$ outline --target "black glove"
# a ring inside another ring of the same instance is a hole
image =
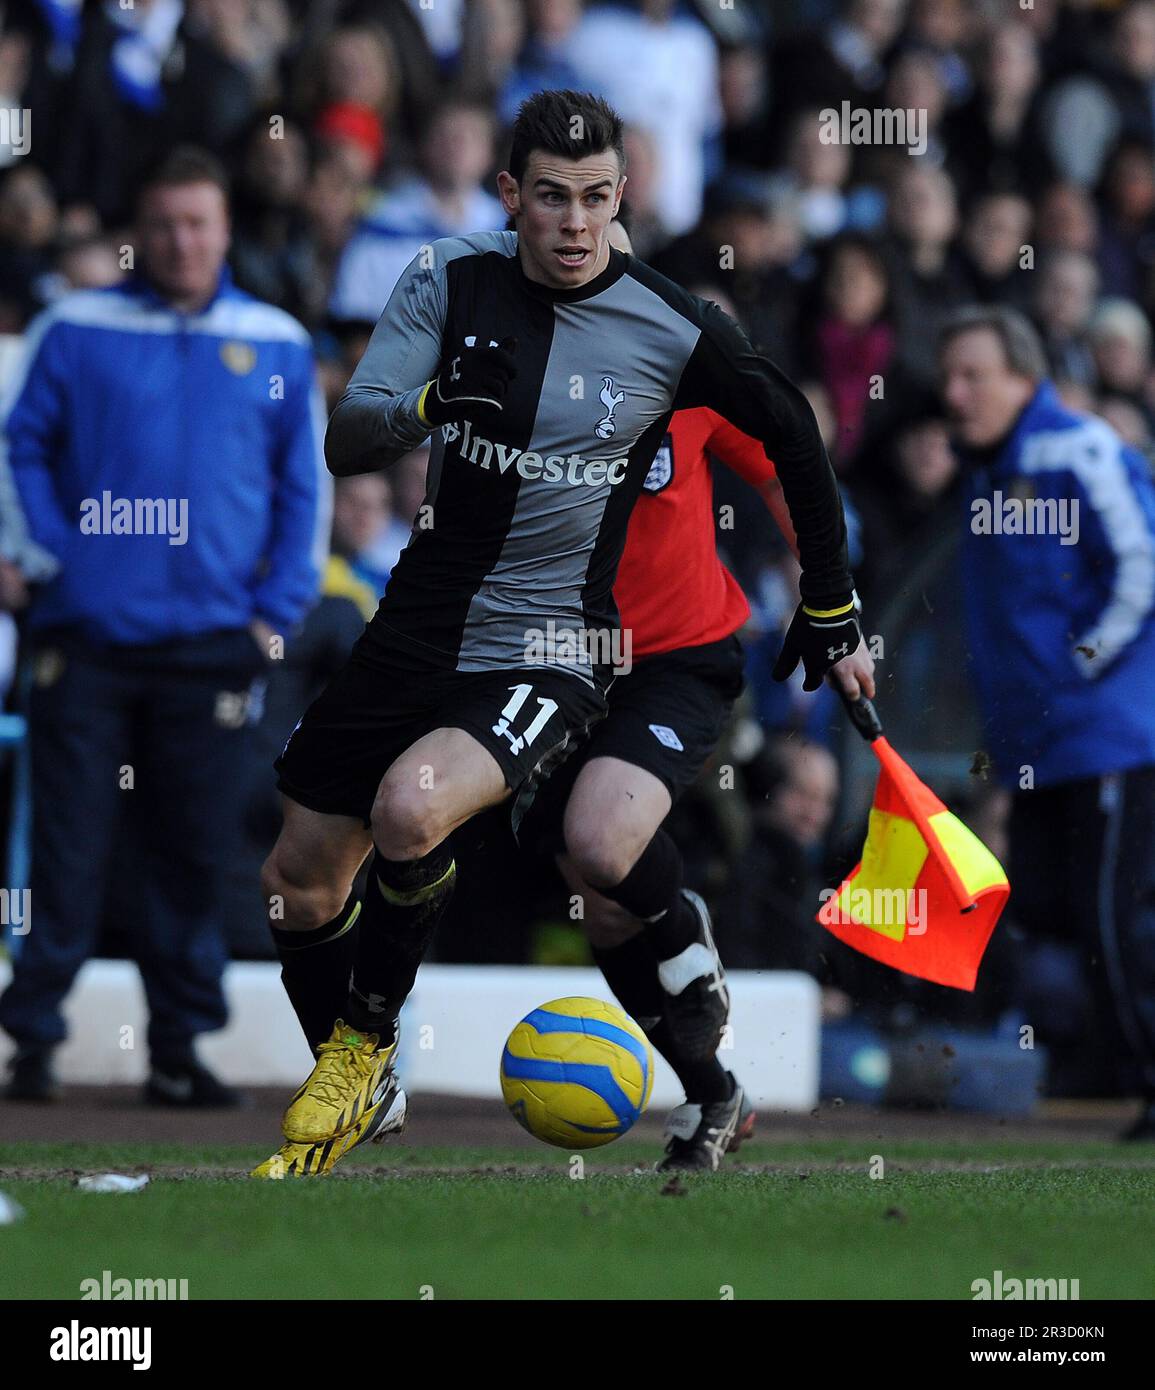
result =
[[[517,346],[516,338],[508,337],[494,347],[466,347],[444,363],[437,377],[429,384],[421,403],[421,412],[431,425],[438,426],[452,421],[485,419],[502,410],[508,384],[518,374],[513,355]]]
[[[799,604],[784,639],[783,646],[772,672],[773,680],[784,681],[789,678],[801,659],[805,670],[804,691],[818,690],[826,674],[834,664],[855,651],[861,643],[862,635],[854,599],[825,610],[810,609],[803,603]]]

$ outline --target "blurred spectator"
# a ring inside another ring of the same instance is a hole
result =
[[[1044,99],[1042,106],[1043,152],[1061,180],[1085,188],[1093,186],[1100,176],[1104,158],[1119,134],[1119,116],[1104,85],[1082,73],[1068,77],[1056,85]]]
[[[1090,324],[1090,341],[1101,389],[1129,401],[1151,418],[1145,395],[1151,366],[1151,325],[1145,314],[1127,299],[1113,298],[1102,300]]]
[[[828,393],[837,421],[837,440],[831,455],[836,467],[847,468],[863,440],[871,401],[885,401],[886,376],[895,360],[897,341],[888,270],[878,245],[857,234],[847,234],[830,243],[816,281],[817,299],[804,330],[809,340],[809,367]]]
[[[1022,23],[1004,23],[990,32],[983,43],[977,70],[978,87],[971,99],[948,117],[943,132],[950,153],[949,166],[965,199],[985,190],[1028,192],[1039,190],[1051,173],[1043,139],[1039,95],[1041,72],[1036,39]]]
[[[1090,344],[1088,329],[1098,296],[1099,276],[1095,263],[1085,254],[1068,251],[1057,253],[1044,261],[1039,274],[1035,303],[1035,318],[1041,330],[1051,375],[1056,378],[1093,386],[1096,379],[1095,363]]]
[[[218,53],[247,75],[255,101],[271,98],[277,90],[279,62],[291,38],[289,10],[284,0],[189,0],[190,31],[206,39]]]
[[[638,126],[626,126],[623,137],[628,175],[621,206],[629,228],[633,254],[643,261],[648,261],[654,253],[669,241],[658,210],[657,199],[659,178],[657,146],[649,132]]]
[[[410,529],[394,519],[392,508],[392,487],[389,479],[381,472],[335,480],[331,552],[324,579],[324,592],[331,594],[345,594],[354,599],[366,621],[372,616],[385,589],[392,569],[410,536]]]
[[[459,100],[448,101],[432,117],[421,145],[418,170],[383,194],[356,231],[341,257],[329,310],[339,318],[377,321],[402,271],[426,244],[436,239],[472,231],[501,229],[507,220],[498,200],[481,188],[481,181],[494,163],[494,120],[486,108]]]
[[[440,0],[436,3],[423,3],[419,0],[408,0],[409,6],[420,22],[428,45],[443,70],[447,73],[455,68],[460,55],[463,37],[466,0]]]
[[[898,348],[901,361],[913,380],[929,385],[934,380],[937,337],[943,318],[966,299],[965,277],[951,250],[958,228],[958,213],[953,183],[943,171],[913,160],[900,166],[892,186],[889,207],[888,265],[891,277],[896,318],[899,327]]]
[[[933,58],[950,107],[957,106],[970,96],[973,84],[965,51],[975,26],[976,16],[964,0],[914,0],[910,13],[908,43]]]
[[[940,65],[931,53],[915,48],[900,54],[893,63],[883,95],[882,104],[890,108],[916,112],[919,125],[919,137],[925,136],[925,148],[916,157],[938,167],[944,162],[946,155],[942,126],[948,109],[949,96]]]
[[[846,228],[851,216],[846,187],[851,171],[851,153],[849,145],[823,141],[820,113],[817,109],[807,109],[794,116],[789,129],[784,170],[772,176],[768,185],[771,200],[793,202],[797,219],[807,241],[819,241],[830,238]]]
[[[696,232],[671,244],[655,256],[654,266],[680,283],[716,283],[724,286],[739,320],[753,341],[786,371],[792,371],[794,359],[794,324],[799,285],[795,269],[803,242],[794,204],[786,198],[770,204],[761,181],[740,175],[731,175],[710,190],[703,222]]]
[[[1113,62],[1109,80],[1110,95],[1118,111],[1120,133],[1155,147],[1155,4],[1150,0],[1133,0],[1120,9],[1114,21],[1112,52]]]
[[[1155,1140],[1155,937],[1148,928],[1155,885],[1155,487],[1146,460],[1126,448],[1105,423],[1062,407],[1045,375],[1043,347],[1027,320],[1010,310],[965,310],[948,326],[942,347],[943,393],[964,467],[971,520],[962,555],[968,644],[989,754],[1000,783],[1012,792],[1008,873],[1015,919],[1033,936],[1082,942],[1085,964],[1101,1000],[1101,1024],[1115,1033],[1120,1082],[1141,1087],[1145,1109],[1129,1137]],[[1017,528],[1007,525],[1007,498],[1050,504],[1054,519]],[[983,506],[1001,512],[999,526],[979,524]],[[1126,1078],[1125,1058],[1137,1069]]]
[[[76,290],[105,288],[116,284],[127,278],[122,259],[122,250],[107,236],[91,235],[67,242],[58,253],[55,272],[48,282],[52,299]]]
[[[5,423],[11,466],[33,537],[54,559],[28,613],[34,688],[29,711],[34,816],[31,888],[38,913],[0,1003],[0,1022],[17,1043],[9,1096],[44,1101],[55,1093],[50,1054],[66,1035],[60,1006],[95,944],[121,808],[134,808],[145,826],[147,850],[128,897],[137,912],[134,944],[149,1003],[150,1103],[227,1106],[237,1098],[195,1059],[194,1038],[227,1022],[220,892],[238,831],[238,776],[277,632],[293,629],[317,594],[317,523],[323,520],[319,407],[307,334],[289,316],[234,289],[224,265],[228,244],[227,183],[217,161],[197,150],[177,149],[149,179],[140,197],[136,237],[142,268],[130,286],[65,296],[30,328],[27,364]]]
[[[925,415],[900,426],[869,481],[855,486],[854,499],[862,521],[864,559],[856,574],[860,594],[876,611],[902,582],[919,556],[926,554],[941,535],[958,530],[958,468],[944,420],[939,415]]]
[[[501,87],[497,104],[497,113],[504,126],[512,126],[520,103],[539,90],[575,89],[581,86],[581,79],[568,54],[568,45],[582,18],[582,0],[526,0],[527,37],[515,64]],[[629,155],[631,182],[634,174]]]
[[[14,284],[22,283],[30,300],[46,303],[47,295],[44,279],[51,271],[54,245],[59,229],[58,209],[52,186],[44,172],[35,165],[21,164],[6,171],[0,179],[0,255],[3,259],[5,277]]]
[[[392,485],[393,514],[396,522],[410,530],[421,521],[420,510],[426,498],[430,450],[429,444],[425,444],[402,457],[390,470],[390,480]]]
[[[15,31],[0,34],[0,109],[17,113],[21,110],[21,96],[29,87],[29,60],[32,44],[27,34]],[[11,121],[0,142],[0,168],[6,168],[28,154],[28,144],[32,134],[31,129],[24,129],[24,117],[19,122]]]
[[[767,171],[775,154],[769,123],[770,94],[766,59],[763,50],[754,43],[724,48],[719,57],[719,92],[723,123],[722,150],[725,164],[729,167]]]
[[[131,7],[87,6],[72,75],[61,114],[61,140],[56,181],[62,202],[90,204],[108,224],[128,220],[133,194],[146,170],[177,143],[193,139],[214,152],[222,152],[250,118],[255,93],[248,73],[218,48],[212,35],[197,35],[182,0],[135,0]]]
[[[274,115],[257,117],[244,144],[243,160],[233,204],[233,236],[230,259],[237,284],[251,294],[285,307],[298,318],[307,318],[311,309],[310,289],[315,273],[313,248],[302,204],[309,175],[308,153],[304,135],[298,126]]]
[[[1097,208],[1089,194],[1075,185],[1061,181],[1050,184],[1040,197],[1035,212],[1036,241],[1040,251],[1061,250],[1096,256],[1099,237]]]
[[[838,20],[785,41],[775,49],[772,77],[776,126],[781,127],[782,118],[804,106],[837,107],[844,99],[859,107],[878,103],[874,99],[886,80],[886,60],[904,24],[907,0],[842,0]]]
[[[373,23],[357,23],[334,30],[324,45],[313,99],[315,136],[325,145],[338,147],[350,162],[350,171],[362,181],[373,179],[387,155],[396,156],[397,114],[401,100],[396,52],[387,32]]]
[[[657,209],[667,234],[676,236],[693,228],[701,215],[703,192],[708,180],[708,145],[721,133],[722,115],[718,93],[717,52],[712,33],[696,18],[678,10],[676,0],[639,0],[638,13],[607,5],[592,5],[568,40],[567,53],[584,87],[605,97],[626,121],[650,131],[658,152]]]
[[[362,212],[363,186],[356,174],[337,151],[321,152],[314,162],[302,198],[302,209],[307,220],[313,256],[313,276],[308,286],[307,321],[315,325],[328,304],[341,256]]]
[[[463,53],[457,83],[459,91],[491,109],[513,77],[517,61],[525,40],[526,20],[523,0],[472,0],[465,13]]]
[[[1155,146],[1128,139],[1115,148],[1107,161],[1101,192],[1102,220],[1100,234],[1099,257],[1105,293],[1139,299],[1150,294],[1149,276],[1155,261]]]
[[[827,750],[798,736],[777,736],[742,768],[742,782],[749,802],[751,838],[732,876],[733,887],[720,908],[717,930],[718,947],[729,967],[761,970],[795,969],[821,975],[820,953],[826,935],[814,919],[823,882],[822,849],[839,796],[839,765]]]
[[[319,366],[322,388],[328,413],[332,412],[363,354],[375,325],[369,320],[343,320],[329,319],[326,324],[326,331],[319,336],[322,350]]]
[[[1029,244],[1032,214],[1029,203],[1020,196],[1008,193],[991,193],[979,198],[965,222],[962,236],[964,268],[969,278],[970,297],[978,302],[1023,307],[1030,288],[1023,261],[1024,252]]]
[[[1147,416],[1130,401],[1123,397],[1107,395],[1099,399],[1096,411],[1115,431],[1126,444],[1143,453],[1148,459],[1150,465],[1153,461],[1153,438],[1151,425]]]

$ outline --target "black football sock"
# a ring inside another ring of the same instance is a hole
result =
[[[338,916],[320,927],[307,931],[292,931],[270,924],[270,929],[282,968],[281,979],[310,1047],[313,1051],[329,1037],[347,997],[356,947],[358,922],[362,904],[354,890]]]
[[[624,879],[616,886],[597,890],[643,922],[646,936],[660,961],[672,959],[697,941],[699,928],[697,916],[690,905],[681,895],[683,880],[683,860],[675,843],[664,830],[659,829]]]
[[[413,988],[418,968],[454,888],[456,867],[447,844],[442,844],[422,858],[410,861],[391,861],[377,852],[370,868],[345,1018],[353,1027],[378,1034],[383,1046],[392,1040],[401,1006]]]
[[[644,931],[611,948],[592,947],[593,957],[623,1009],[643,1028],[654,1047],[670,1065],[684,1088],[688,1103],[709,1104],[728,1099],[731,1092],[731,1078],[715,1057],[698,1061],[686,1061],[674,1046],[668,1023],[663,1016],[663,991],[657,976],[657,959]]]

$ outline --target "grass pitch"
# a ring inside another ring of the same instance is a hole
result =
[[[242,1176],[268,1150],[134,1145],[0,1145],[0,1188],[26,1209],[23,1222],[0,1228],[0,1298],[78,1299],[85,1278],[188,1279],[189,1298],[580,1299],[858,1298],[968,1300],[973,1280],[994,1275],[1079,1279],[1082,1299],[1155,1297],[1155,1155],[1104,1144],[870,1142],[840,1139],[799,1144],[749,1144],[718,1175],[683,1178],[670,1189],[664,1177],[631,1169],[654,1163],[657,1145],[627,1141],[584,1156],[584,1178],[573,1177],[569,1155],[548,1149],[373,1148],[350,1157],[328,1179],[257,1183]],[[75,1172],[151,1172],[149,1187],[127,1195],[84,1194],[73,1187]]]

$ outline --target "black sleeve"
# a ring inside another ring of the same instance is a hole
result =
[[[812,410],[804,395],[775,365],[757,353],[739,326],[714,304],[687,295],[702,333],[685,367],[675,397],[675,409],[707,406],[749,435],[761,441],[777,472],[797,535],[802,572],[800,585],[803,601],[816,608],[840,607],[850,600],[853,584],[849,571],[846,528],[838,486]]]

